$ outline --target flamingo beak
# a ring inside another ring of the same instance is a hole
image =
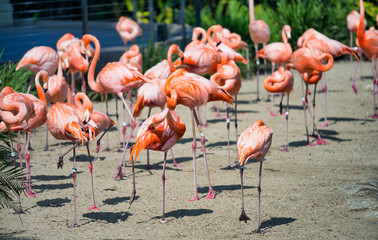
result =
[[[81,41],[81,45],[80,52],[83,54],[85,54],[87,49],[85,48],[84,43],[85,42]]]
[[[287,30],[286,34],[289,40],[290,38],[291,40],[291,32],[288,32]]]

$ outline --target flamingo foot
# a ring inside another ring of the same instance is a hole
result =
[[[129,204],[131,205],[133,202],[136,194],[136,190],[133,190],[131,196],[130,197]]]
[[[74,228],[78,227],[77,223],[75,223],[72,225],[67,227],[70,228]]]
[[[211,109],[209,110],[215,111],[218,109],[214,106],[213,106],[209,108]]]
[[[100,209],[95,205],[92,205],[94,206],[87,209],[89,210],[95,210]]]
[[[26,197],[32,197],[33,198],[38,196],[39,195],[41,194],[39,193],[35,193],[30,190],[25,192]]]
[[[369,115],[369,117],[374,119],[378,119],[378,114],[372,114],[374,115]]]
[[[357,94],[357,89],[354,83],[352,83],[351,86],[355,94]]]
[[[151,166],[153,165],[148,165],[150,164],[146,165],[146,169],[151,170],[157,169],[154,167]]]
[[[327,145],[328,143],[324,140],[322,138],[318,137],[317,144],[320,145]]]
[[[255,230],[251,233],[258,233],[262,235],[266,233],[267,232],[265,232],[262,230],[258,228],[258,229]]]
[[[221,168],[221,170],[231,170],[232,169],[230,165],[226,166],[228,167]]]
[[[171,221],[164,219],[166,218],[163,218],[159,220],[160,223],[165,224],[170,222]]]
[[[172,164],[176,167],[181,168],[179,167],[184,167],[184,165],[178,164],[176,163]]]
[[[203,124],[200,126],[204,127],[208,127],[208,126],[207,122],[206,124]]]
[[[19,210],[11,213],[14,215],[19,214],[26,214],[26,212],[21,209]]]
[[[289,149],[286,147],[279,150],[280,151],[285,152],[289,152]]]
[[[275,113],[271,111],[270,114],[273,118],[274,117],[278,115],[276,114]]]
[[[326,121],[325,123],[318,125],[318,127],[328,127],[328,123]]]
[[[208,195],[204,198],[207,199],[214,199],[215,196],[214,191],[211,187],[210,187]]]
[[[123,152],[121,148],[119,148],[115,151],[118,152]]]
[[[251,220],[246,214],[244,210],[243,209],[239,218],[239,221],[244,221],[246,224],[248,220]]]
[[[308,135],[310,136],[308,137],[315,138],[319,136],[314,133],[311,134],[313,135]]]
[[[47,147],[45,147],[44,151],[54,151],[52,150]],[[30,149],[29,148],[29,150],[30,150]]]
[[[122,167],[121,165],[117,167],[117,173],[114,179],[114,180],[118,180],[118,179],[122,180],[126,179],[126,175],[125,177],[122,172]]]
[[[110,148],[108,147],[104,149],[103,152],[109,152],[110,150]]]
[[[222,116],[218,113],[214,115],[214,118],[220,118]]]
[[[190,202],[199,200],[198,194],[197,194],[193,197],[195,198],[189,199],[187,200],[190,201]]]

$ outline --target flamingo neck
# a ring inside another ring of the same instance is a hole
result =
[[[39,71],[36,76],[35,79],[35,83],[39,99],[43,101],[46,105],[47,107],[47,103],[46,99],[45,94],[41,85],[40,84],[40,76],[42,73],[42,71]],[[59,58],[59,69],[61,72],[61,58]],[[45,78],[47,78],[47,72],[44,72],[46,73],[42,76]]]
[[[249,0],[249,15],[250,25],[254,24],[255,22],[254,7],[254,0]]]
[[[100,54],[101,48],[100,44],[97,38],[93,37],[94,36],[89,36],[90,40],[91,43],[92,41],[95,45],[95,51],[94,56],[89,68],[88,73],[88,77],[87,75],[88,80],[88,84],[92,90],[96,91],[97,92],[101,92],[102,90],[102,89],[99,83],[95,82],[94,78],[94,74],[98,59]]]
[[[363,40],[364,24],[364,19],[365,13],[363,0],[359,0],[360,6],[360,20],[357,32],[357,37],[360,45]]]

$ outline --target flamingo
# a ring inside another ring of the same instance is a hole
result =
[[[269,150],[272,142],[273,130],[266,126],[262,120],[256,120],[253,125],[244,130],[240,136],[238,140],[237,144],[239,155],[238,161],[240,166],[241,189],[242,199],[242,211],[238,221],[244,221],[246,222],[251,219],[245,214],[244,207],[243,180],[244,165],[248,159],[255,159],[259,160],[260,164],[259,173],[259,180],[257,189],[258,191],[258,225],[257,229],[252,232],[255,233],[265,233],[259,228],[261,227],[260,220],[260,206],[261,184],[262,163],[265,156]]]
[[[263,49],[259,50],[256,56],[256,59],[261,58],[269,60],[272,64],[272,73],[273,75],[275,64],[276,64],[280,65],[285,63],[289,60],[292,53],[292,49],[288,41],[291,37],[291,28],[289,25],[285,25],[282,29],[282,38],[283,42],[277,42],[271,43],[263,47]],[[272,116],[276,116],[276,115],[273,111],[273,93],[271,93],[271,104],[270,115]],[[282,101],[282,97],[281,95],[281,99]]]
[[[169,110],[167,107],[165,110],[150,117],[146,119],[138,131],[137,135],[137,139],[133,147],[131,152],[130,161],[134,161],[132,159],[135,152],[135,162],[138,155],[143,149],[149,149],[157,151],[164,151],[164,158],[162,179],[163,185],[163,210],[161,222],[166,222],[165,217],[165,170],[167,154],[167,151],[171,149],[178,140],[182,138],[186,130],[185,124],[175,112]],[[134,193],[135,195],[135,188]],[[131,199],[130,202],[131,205]]]
[[[264,47],[270,39],[270,29],[268,25],[262,20],[255,20],[254,9],[254,2],[253,0],[249,0],[249,29],[250,37],[254,44],[256,56],[258,52],[258,43],[262,43]],[[256,101],[260,101],[259,96],[259,67],[260,63],[258,58],[256,62],[257,66],[256,72],[257,78],[257,96]],[[265,73],[266,75],[266,60],[264,60],[264,65]]]
[[[31,49],[25,54],[16,67],[16,71],[22,68],[30,70],[35,74],[42,70],[46,71],[50,75],[54,74],[58,66],[58,53],[53,49],[49,47],[45,46],[38,46]],[[28,88],[27,93],[29,93],[33,83],[34,78],[32,76],[31,82]]]
[[[236,64],[233,60],[228,60],[225,54],[220,53],[221,58],[221,62],[217,68],[217,72],[210,77],[210,81],[216,84],[220,88],[224,90],[230,94],[235,96],[235,122],[236,142],[238,137],[237,130],[237,95],[241,87],[241,77],[240,70]],[[231,169],[230,162],[230,144],[229,142],[230,136],[229,130],[230,128],[229,109],[230,108],[226,107],[226,112],[227,116],[226,123],[227,121],[228,145],[228,166],[222,169],[228,170]]]
[[[378,118],[377,111],[376,99],[377,77],[377,73],[376,66],[378,54],[378,31],[375,31],[374,28],[367,31],[364,30],[363,23],[365,15],[365,11],[363,2],[364,1],[360,0],[360,23],[358,27],[357,36],[358,41],[361,48],[367,58],[371,61],[371,65],[373,78],[373,87],[374,109],[374,114],[369,117]],[[355,70],[353,79],[355,79],[355,75],[356,71]]]
[[[291,91],[292,91],[294,83],[294,79],[292,74],[289,70],[285,70],[283,66],[280,66],[278,70],[274,72],[271,76],[267,77],[264,81],[264,86],[267,91],[274,93],[278,92],[281,93],[286,93],[287,95],[287,106],[285,116],[286,114],[286,124],[285,143],[285,147],[280,151],[289,151],[288,148],[288,129],[289,107],[289,96]],[[280,113],[282,113],[282,99],[284,98],[281,98],[280,105]],[[315,110],[314,113],[315,115]]]
[[[75,148],[80,144],[82,144],[88,141],[85,134],[85,130],[86,128],[83,123],[83,119],[77,115],[77,110],[73,105],[66,103],[61,103],[59,102],[53,105],[52,105],[48,112],[46,121],[48,128],[50,132],[56,139],[61,140],[68,140],[72,141],[73,145],[67,152],[59,156],[58,167],[59,168],[63,166],[63,157],[71,150],[73,150],[73,183],[73,194],[74,216],[74,223],[69,227],[77,227],[76,212],[76,179],[77,175],[76,160],[76,155]],[[89,118],[89,114],[86,118],[86,122]]]
[[[62,56],[63,53],[67,53],[63,56],[65,56],[66,62],[65,67],[68,68],[68,73],[71,73],[71,86],[73,95],[76,92],[75,87],[75,74],[80,71],[80,75],[82,80],[81,92],[86,93],[86,83],[84,77],[84,73],[88,71],[89,63],[88,58],[93,55],[93,50],[89,45],[85,52],[85,58],[81,54],[81,45],[80,40],[69,33],[64,34],[58,41],[56,45],[59,54]]]
[[[240,35],[236,33],[231,33],[229,29],[225,28],[223,28],[221,32],[221,41],[228,46],[234,50],[244,49],[246,52],[247,68],[248,76],[251,76],[249,60],[249,48],[247,43],[243,41],[242,40]]]
[[[69,87],[62,73],[62,57],[59,57],[58,68],[58,73],[57,75],[49,76],[47,72],[42,70],[43,71],[37,72],[39,73],[38,80],[41,76],[44,84],[45,90],[45,94],[46,102],[54,103],[59,102],[63,102],[67,99],[71,104],[71,92]],[[46,127],[46,145],[44,151],[51,151],[48,147],[48,133],[47,124]],[[63,55],[65,54],[64,52]]]
[[[360,15],[354,8],[347,16],[347,27],[350,33],[350,46],[352,49],[353,45],[353,33],[357,33],[359,23],[360,19]],[[358,54],[360,59],[362,59],[362,52],[360,47],[358,45]],[[367,24],[367,22],[365,18],[364,21],[364,25],[363,29],[365,29]],[[361,66],[361,76],[363,76],[363,72],[362,63]],[[352,64],[352,55],[350,58],[350,64]]]
[[[151,109],[155,107],[160,107],[161,110],[163,110],[166,103],[166,94],[164,89],[167,79],[159,79],[157,78],[152,80],[152,84],[146,83],[144,84],[138,89],[137,100],[135,105],[133,114],[134,118],[140,116],[142,111],[145,107],[149,107],[148,113],[148,117],[150,117]],[[181,167],[183,166],[176,163],[172,150],[170,150],[172,156],[173,162],[175,167]],[[147,164],[146,168],[150,169],[152,168],[149,163],[149,150],[147,150]]]
[[[126,91],[129,91],[138,86],[146,82],[151,83],[151,80],[147,78],[142,74],[135,68],[130,65],[117,62],[108,63],[98,74],[95,83],[94,76],[94,72],[99,55],[100,51],[100,43],[95,36],[87,34],[82,37],[82,48],[84,49],[90,42],[94,42],[95,46],[95,51],[93,59],[88,72],[88,83],[92,89],[96,89],[97,92],[112,93],[118,95],[123,102],[124,106],[127,110],[129,115],[132,120],[131,129],[130,134],[127,139],[125,143],[126,125],[124,121],[123,128],[123,152],[121,161],[118,167],[118,172],[116,178],[125,176],[124,159],[126,150],[130,139],[132,135],[136,125],[135,119],[132,115],[130,110],[123,96]],[[123,165],[123,172],[122,174],[121,167]]]
[[[1,90],[0,95],[0,116],[7,129],[9,137],[11,150],[11,156],[15,165],[15,157],[16,155],[13,149],[13,143],[11,135],[11,126],[17,124],[21,124],[25,121],[27,122],[35,116],[34,105],[32,101],[24,95],[14,91],[11,87],[6,86]],[[20,198],[18,198],[19,204],[19,209],[17,213],[24,213],[22,209]]]
[[[20,131],[26,132],[26,141],[25,154],[24,154],[26,165],[27,171],[26,175],[27,181],[26,196],[31,197],[35,197],[39,194],[32,192],[31,182],[30,159],[29,151],[30,137],[32,130],[37,128],[43,125],[46,121],[47,110],[47,106],[46,99],[41,86],[38,80],[41,72],[36,74],[35,82],[39,98],[39,99],[33,95],[29,94],[21,94],[28,98],[32,101],[34,108],[35,116],[29,119],[28,122],[24,121],[22,123],[13,125],[10,127],[10,131],[15,132],[13,131],[18,131],[20,134]],[[7,129],[3,121],[0,125],[0,132],[8,130]],[[21,151],[21,147],[18,141],[18,148],[19,156],[21,163],[21,168],[22,166]],[[47,76],[47,72],[43,71]]]
[[[139,23],[137,23],[131,19],[121,16],[118,21],[116,25],[116,31],[117,31],[125,46],[126,46],[128,41],[134,41],[135,38],[142,35],[142,30],[138,24]]]
[[[123,63],[127,63],[137,68],[139,72],[142,72],[142,55],[140,52],[138,45],[135,44],[131,46],[131,48],[122,55],[119,61]]]
[[[306,84],[306,89],[303,95],[302,101],[304,109],[305,120],[307,140],[307,145],[312,146],[313,144],[309,142],[309,138],[307,126],[306,114],[305,110],[307,106],[307,108],[313,121],[314,119],[312,114],[308,106],[307,96],[309,80],[314,70],[318,73],[327,71],[331,69],[333,65],[333,58],[330,54],[321,52],[315,49],[311,48],[300,48],[293,52],[293,53],[288,64],[286,64],[286,69],[289,70],[293,68],[298,71],[301,75],[303,80]],[[322,145],[327,143],[322,139],[318,130],[314,122],[313,122],[313,126],[317,131],[318,138],[317,143]],[[325,60],[329,61],[325,64],[321,63]]]
[[[222,89],[218,88],[215,84],[196,74],[190,73],[183,69],[178,69],[169,77],[165,85],[165,90],[167,97],[167,106],[170,110],[174,110],[179,103],[187,107],[191,110],[192,121],[193,143],[192,147],[193,151],[194,184],[195,190],[195,196],[188,201],[194,201],[198,200],[197,184],[196,179],[196,148],[195,125],[194,119],[195,119],[201,138],[202,151],[204,158],[209,187],[209,192],[206,198],[209,199],[214,199],[214,191],[211,186],[208,169],[206,156],[205,143],[206,140],[205,135],[200,127],[198,118],[194,108],[200,106],[204,105],[211,101],[219,101],[221,100],[232,104],[233,97]]]

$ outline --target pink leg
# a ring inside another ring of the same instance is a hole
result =
[[[226,107],[226,114],[227,118],[226,123],[227,131],[227,135],[228,151],[228,166],[220,169],[224,170],[228,170],[232,169],[230,165],[230,124],[229,113],[229,109],[230,108]]]
[[[147,158],[146,169],[155,169],[150,165],[150,161],[148,160],[150,160],[149,155],[150,157],[149,150],[148,148],[147,150]],[[148,114],[147,118],[150,117],[151,112],[151,108],[149,108]]]
[[[307,140],[306,145],[309,146],[313,146],[316,144],[311,143],[309,140],[308,128],[307,123],[306,108],[308,107],[307,102],[307,98],[308,86],[306,83],[306,89],[304,93],[303,90],[303,81],[301,81],[302,85],[302,102],[304,111],[304,115],[306,131]],[[306,76],[305,75],[304,80],[307,79],[307,73]]]
[[[76,146],[74,144],[73,151],[73,155],[74,159],[73,164],[73,175],[72,173],[73,179],[73,196],[74,214],[74,221],[73,225],[69,226],[69,228],[74,228],[78,226],[77,224],[76,215],[76,179],[77,175],[76,162],[76,157],[75,148]]]
[[[174,166],[177,167],[185,167],[182,165],[178,164],[175,160],[172,149],[170,149],[171,154]]]
[[[207,175],[209,188],[209,192],[205,199],[214,199],[215,195],[214,194],[214,190],[212,189],[210,180],[208,167],[206,155],[205,141],[206,141],[205,135],[201,128],[201,127],[199,124],[198,118],[194,109],[193,108],[194,117],[196,121],[197,127],[199,131],[201,138],[201,149],[203,153],[205,165],[205,167]]]
[[[116,105],[116,111],[117,127],[117,136],[118,140],[117,145],[118,147],[117,152],[122,152],[122,150],[119,146],[120,142],[121,142],[120,137],[119,128],[120,130],[119,125],[120,127],[119,120],[118,105],[118,98],[115,99]]]
[[[288,126],[289,110],[289,94],[287,94],[287,106],[285,115],[286,121],[286,126],[285,141],[285,146],[282,150],[281,148],[280,151],[284,151],[286,152],[290,151],[288,149]]]
[[[271,98],[270,97],[271,102],[270,100],[271,104],[270,115],[274,117],[275,116],[276,116],[278,115],[274,113],[273,108],[274,97],[273,93],[270,94]],[[274,68],[275,64],[273,62],[272,64],[272,75],[274,72]],[[263,63],[265,64],[265,62]],[[265,69],[265,65],[264,66]],[[266,69],[264,70],[266,71]],[[266,72],[264,73],[266,74]]]
[[[27,183],[26,196],[29,197],[35,197],[40,194],[38,193],[34,193],[32,190],[31,183],[31,179],[30,162],[30,157],[28,149],[29,149],[30,137],[31,132],[27,132],[26,135],[26,140],[25,155],[25,159],[27,171]]]
[[[363,67],[363,59],[362,50],[359,46],[358,48],[358,54],[361,62],[360,65],[361,72],[360,76],[360,80],[364,80]]]
[[[80,143],[78,140],[73,146],[64,153],[63,154],[59,156],[59,161],[58,159],[57,167],[58,169],[63,167],[63,157],[67,154],[72,150],[75,149],[76,146],[80,144]]]
[[[85,95],[86,93],[86,82],[84,77],[84,73],[82,72],[80,72],[81,77],[82,81],[82,85],[81,90]]]
[[[93,206],[89,208],[88,209],[88,210],[99,209],[96,205],[95,202],[94,186],[93,179],[93,166],[90,154],[89,146],[88,142],[86,142],[86,146],[88,154],[88,159],[90,164],[89,168],[91,176],[91,180],[92,194]]]
[[[49,134],[47,123],[46,125],[46,145],[44,151],[51,151],[48,147],[48,132]]]
[[[97,141],[96,150],[97,154],[99,152],[101,140],[103,137],[108,131],[112,126],[111,126],[107,128],[100,137]],[[106,151],[106,152],[110,150],[108,146],[108,142],[109,142],[107,139],[107,149],[103,150],[105,151]],[[108,135],[107,136],[108,138]]]
[[[260,63],[258,58],[256,61],[256,66],[257,66],[256,70],[257,84],[257,96],[256,101],[260,101],[259,94],[259,69]],[[253,45],[255,46],[255,53],[257,56],[258,50],[258,46],[257,44]]]
[[[351,86],[355,94],[357,94],[357,89],[355,85],[355,78],[358,65],[359,64],[357,60],[356,63],[353,76]]]
[[[252,232],[255,233],[260,233],[265,234],[263,233],[265,232],[260,229],[261,225],[260,217],[261,213],[261,209],[260,205],[261,201],[261,180],[262,164],[263,163],[262,158],[260,161],[259,176],[258,189],[257,187],[258,193],[258,228]]]
[[[132,185],[133,183],[133,188],[129,203],[131,205],[133,203],[135,195],[136,195],[135,177],[134,163],[134,159],[132,158],[131,164],[132,168],[132,176],[133,180]],[[131,152],[131,147],[130,150]]]
[[[326,127],[328,126],[327,115],[327,109],[326,102],[327,90],[326,75],[324,74],[323,88],[324,100],[324,123],[318,126],[321,127]]]
[[[121,99],[132,121],[131,130],[126,142],[124,145],[123,154],[122,153],[122,158],[118,167],[118,171],[117,175],[115,179],[122,178],[126,177],[125,176],[125,168],[121,173],[120,171],[123,164],[124,167],[125,160],[124,162],[125,157],[125,153],[128,146],[129,141],[131,137],[136,126],[136,124],[135,120],[132,115],[130,110],[121,92],[118,95]]]
[[[377,75],[375,70],[376,66],[376,61],[375,61],[372,59],[371,58],[371,63],[373,78],[373,94],[374,110],[374,114],[369,116],[369,117],[373,118],[378,119],[377,109],[376,96],[377,84],[378,84],[376,80],[377,79]],[[374,61],[374,65],[373,62],[373,60]]]
[[[244,208],[244,201],[243,184],[243,176],[244,166],[240,166],[240,171],[241,187],[241,195],[242,205],[242,209],[240,217],[239,216],[239,221],[244,221],[246,224],[248,220],[252,220],[246,215]]]
[[[188,200],[191,201],[196,201],[199,199],[198,194],[197,186],[197,182],[196,175],[197,177],[196,168],[196,145],[197,147],[196,140],[195,126],[194,119],[194,108],[192,111],[191,109],[192,126],[193,142],[192,146],[193,156],[193,162],[194,180],[194,186],[195,194],[194,198]]]
[[[162,223],[166,223],[167,221],[165,219],[165,180],[166,182],[165,174],[166,160],[167,156],[167,152],[165,150],[164,155],[163,172],[162,176],[163,190],[163,206],[162,210],[163,210],[161,221]]]

